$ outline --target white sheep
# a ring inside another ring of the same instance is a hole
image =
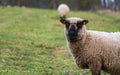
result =
[[[58,7],[57,11],[58,11],[60,17],[65,17],[68,12],[70,11],[69,7],[65,4],[60,4]],[[62,10],[62,11],[61,12],[61,10]]]
[[[65,30],[64,30],[67,42],[68,47],[70,51],[77,66],[84,69],[90,69],[92,73],[92,75],[100,75],[100,71],[102,70],[111,74],[112,75],[120,75],[120,32],[109,33],[107,32],[98,31],[86,30],[86,25],[88,22],[88,20],[86,20],[79,18],[74,17],[68,18],[61,18],[62,16],[60,15],[60,19],[61,23],[65,24]],[[64,7],[64,12],[66,8],[66,12],[68,8],[68,6],[62,7],[63,9]],[[61,7],[60,5],[58,8]],[[61,10],[58,11],[62,11],[62,8]],[[66,15],[65,13],[64,17]]]

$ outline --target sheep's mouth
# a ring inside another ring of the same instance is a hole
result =
[[[70,42],[76,42],[77,40],[78,34],[76,30],[71,30],[73,29],[69,30],[67,35]]]
[[[68,41],[73,42],[77,42],[78,40],[82,40],[83,38],[83,36],[78,36],[80,37],[76,36],[71,36],[67,35],[67,37]]]
[[[76,42],[78,40],[76,39],[70,39],[70,42]]]
[[[77,37],[75,36],[69,36],[68,34],[68,40],[71,42],[76,42],[77,41]]]

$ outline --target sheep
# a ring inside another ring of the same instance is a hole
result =
[[[69,7],[65,4],[61,4],[58,6],[58,10],[59,16],[63,16],[61,17],[66,16],[66,14],[70,11]],[[61,12],[61,10],[62,10],[62,11]]]
[[[58,7],[57,11],[58,11],[60,18],[66,18],[66,14],[70,11],[69,7],[65,4],[60,4]]]
[[[61,14],[60,16],[60,22],[65,25],[64,31],[67,43],[68,48],[72,56],[74,61],[79,68],[86,69],[90,69],[90,70],[92,73],[92,75],[100,75],[100,71],[102,70],[111,74],[112,75],[120,75],[120,32],[108,32],[98,31],[88,30],[86,29],[86,25],[88,22],[88,20],[81,19],[81,18],[74,17],[68,18],[62,18]],[[64,8],[64,12],[66,10],[67,12],[68,5],[66,9],[66,7],[61,7]],[[58,9],[60,7],[59,5]],[[66,16],[66,15],[67,14],[63,15]],[[61,11],[63,10],[58,10]]]

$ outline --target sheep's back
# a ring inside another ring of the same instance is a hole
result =
[[[113,32],[109,33],[107,32],[93,31],[89,31],[91,30],[88,31],[86,32],[90,34],[91,44],[94,43],[95,45],[94,46],[98,45],[99,43],[99,46],[103,47],[104,48],[105,46],[105,49],[114,50],[116,50],[118,54],[120,50],[120,32],[116,32],[112,33]],[[112,51],[114,52],[116,51]],[[98,48],[99,48],[100,47],[98,47]]]

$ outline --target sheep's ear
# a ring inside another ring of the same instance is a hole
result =
[[[66,21],[65,17],[60,17],[60,21],[63,25],[64,23],[65,25]]]
[[[86,25],[88,22],[88,20],[83,20],[82,23],[84,25]]]

